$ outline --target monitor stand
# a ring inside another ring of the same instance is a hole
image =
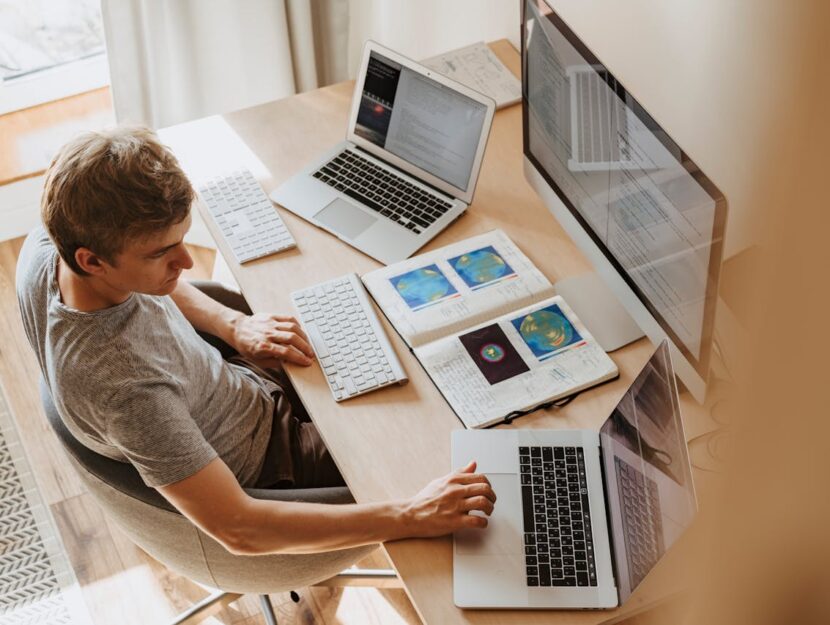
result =
[[[643,332],[602,279],[594,271],[558,281],[554,286],[558,295],[561,295],[605,351],[610,352],[620,348],[644,336]]]

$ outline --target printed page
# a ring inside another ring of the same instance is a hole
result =
[[[442,54],[423,61],[422,64],[485,95],[494,99],[499,109],[521,101],[521,83],[483,41],[478,43]]]
[[[618,375],[618,369],[559,295],[459,334],[423,346],[415,350],[416,355],[448,402],[468,428],[483,427],[500,421],[513,412],[527,410],[546,402],[567,396]]]
[[[369,273],[363,277],[363,282],[392,324],[411,347],[416,347],[542,300],[555,294],[551,283],[501,230],[495,230]]]

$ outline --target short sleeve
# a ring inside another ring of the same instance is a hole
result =
[[[108,442],[117,447],[136,468],[147,485],[153,487],[169,485],[191,476],[203,468],[218,455],[206,439],[189,412],[181,390],[175,383],[164,380],[136,380],[125,386],[108,403],[106,418]]]

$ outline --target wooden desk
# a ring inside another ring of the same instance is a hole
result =
[[[412,382],[404,387],[390,388],[336,405],[319,367],[288,367],[289,375],[359,503],[409,496],[450,469],[450,431],[463,427],[393,328],[384,321],[385,328]],[[353,83],[343,83],[257,107],[172,127],[160,133],[174,150],[193,179],[241,165],[250,167],[268,193],[345,134]],[[494,228],[502,228],[551,281],[590,270],[588,264],[526,182],[522,174],[521,107],[515,105],[496,114],[474,202],[467,213],[423,250],[433,249]],[[448,538],[401,541],[384,545],[420,615],[426,623],[607,623],[623,620],[676,590],[682,560],[674,549],[623,607],[614,611],[576,612],[463,611],[452,603],[452,540]],[[349,272],[366,273],[380,264],[283,209],[279,209],[300,248],[239,267],[212,221],[205,219],[254,311],[291,311],[290,291]],[[618,380],[587,392],[563,409],[536,412],[517,421],[514,428],[598,428],[652,352],[652,345],[643,339],[612,354],[621,374]],[[695,407],[691,399],[683,397],[688,437],[713,429],[704,410]],[[493,49],[518,76],[520,57],[507,41],[493,43]]]

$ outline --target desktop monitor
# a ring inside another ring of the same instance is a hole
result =
[[[524,0],[522,19],[523,147],[525,176],[566,231],[592,263],[603,286],[623,307],[616,307],[635,322],[640,331],[624,340],[608,340],[603,346],[610,350],[645,333],[656,344],[668,338],[678,377],[700,403],[704,399],[710,361],[726,213],[726,198],[578,37],[545,0]],[[603,345],[603,328],[590,326],[614,325],[615,321],[596,312],[614,309],[598,301],[580,304],[568,301],[589,327]]]

